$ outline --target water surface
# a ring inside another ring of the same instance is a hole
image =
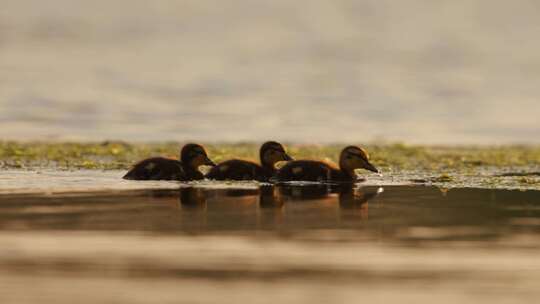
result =
[[[71,303],[75,297],[82,303],[110,302],[121,303],[193,303],[237,302],[272,303],[279,301],[303,303],[356,302],[360,299],[372,302],[400,301],[406,303],[481,303],[534,302],[540,295],[536,283],[540,278],[540,207],[540,191],[457,189],[442,191],[438,188],[421,186],[330,186],[324,185],[235,187],[231,185],[213,188],[177,184],[177,188],[58,194],[5,194],[0,198],[0,298],[3,303]]]

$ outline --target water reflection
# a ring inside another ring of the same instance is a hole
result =
[[[170,212],[176,212],[179,217],[178,223],[179,229],[193,233],[201,233],[213,231],[228,231],[275,230],[281,232],[307,228],[317,228],[334,229],[349,220],[368,219],[368,202],[382,193],[382,188],[372,187],[359,187],[352,185],[262,185],[255,189],[208,189],[197,187],[182,187],[177,191],[154,191],[153,196],[162,200],[167,196],[172,197],[177,194],[180,208]]]
[[[342,209],[367,209],[369,201],[377,196],[383,192],[383,188],[378,188],[374,190],[367,191],[360,188],[350,187],[346,187],[341,190],[339,194],[339,204]]]
[[[207,203],[206,197],[204,191],[205,190],[201,188],[191,187],[181,188],[180,191],[179,201],[182,209],[206,209]]]
[[[262,185],[257,189],[239,189],[213,190],[197,187],[183,187],[178,190],[179,194],[179,202],[182,209],[206,209],[208,204],[208,199],[212,200],[219,199],[223,201],[227,201],[231,200],[234,202],[226,202],[229,206],[235,202],[241,205],[234,208],[258,204],[259,208],[264,209],[273,208],[282,209],[287,201],[292,204],[296,201],[327,200],[334,201],[337,193],[339,207],[343,209],[352,209],[367,208],[369,200],[374,198],[383,192],[383,188],[362,188],[352,185]],[[172,191],[153,191],[153,196],[157,198],[169,197],[175,193]]]
[[[261,186],[259,189],[259,207],[263,209],[269,209],[274,208],[279,209],[284,206],[284,198],[279,188],[274,186]]]
[[[442,192],[438,188],[419,186],[389,186],[384,188],[364,186],[292,185],[269,186],[236,189],[228,185],[222,189],[198,187],[184,187],[174,190],[130,191],[111,193],[95,193],[84,195],[22,195],[2,196],[0,203],[0,230],[59,230],[150,231],[169,234],[186,233],[199,235],[216,233],[251,234],[261,231],[280,234],[296,235],[321,231],[331,232],[337,238],[353,231],[347,237],[365,237],[391,241],[453,240],[488,241],[523,232],[540,232],[540,196],[538,191],[522,191],[463,189],[452,189]]]

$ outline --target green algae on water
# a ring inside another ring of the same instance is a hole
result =
[[[369,152],[372,162],[383,172],[391,175],[406,174],[417,183],[424,183],[467,186],[467,181],[482,175],[482,185],[492,186],[503,185],[538,188],[540,184],[536,177],[540,169],[540,146],[453,147],[409,145],[399,143],[379,145],[372,144],[362,145]],[[136,162],[147,157],[158,156],[177,158],[183,143],[177,142],[149,143],[128,143],[120,141],[110,141],[95,143],[61,142],[25,142],[5,141],[0,143],[0,169],[30,169],[77,170],[81,169],[92,170],[126,170]],[[231,158],[240,158],[258,161],[259,143],[202,143],[207,147],[210,156],[216,163]],[[297,159],[320,159],[336,163],[340,152],[345,144],[313,145],[285,143],[289,153]]]
[[[182,143],[172,142],[148,144],[134,144],[122,142],[108,141],[100,143],[53,143],[33,142],[27,143],[7,141],[0,143],[0,154],[1,166],[5,168],[43,168],[74,169],[78,168],[101,169],[126,169],[136,161],[151,156],[161,156],[177,158]],[[418,146],[399,144],[390,144],[386,145],[364,145],[369,153],[373,163],[379,167],[396,169],[439,170],[447,169],[463,171],[480,167],[497,167],[536,166],[540,165],[540,146],[461,147],[440,147]],[[210,156],[217,162],[234,157],[252,159],[257,160],[259,144],[253,143],[239,143],[237,144],[206,144]],[[288,151],[297,158],[326,159],[336,162],[340,151],[344,145],[303,145],[287,144]]]

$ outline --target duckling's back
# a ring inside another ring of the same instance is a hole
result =
[[[123,177],[124,179],[133,180],[185,180],[186,178],[185,173],[180,162],[176,160],[159,157],[149,158],[141,161],[135,165]]]
[[[233,159],[223,162],[218,165],[214,167],[206,174],[206,178],[210,179],[219,180],[245,180],[268,181],[272,173],[273,172],[266,172],[266,170],[259,165],[253,162],[244,160]]]
[[[320,182],[338,180],[342,180],[341,171],[334,167],[326,163],[319,161],[303,160],[289,162],[277,171],[272,180],[277,182],[284,181],[307,181]]]

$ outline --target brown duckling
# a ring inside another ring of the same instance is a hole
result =
[[[321,161],[304,160],[292,161],[288,163],[278,170],[272,180],[277,182],[290,181],[302,181],[325,182],[353,182],[357,180],[356,169],[366,169],[375,172],[379,172],[369,161],[369,157],[365,150],[355,146],[348,146],[342,150],[339,160],[339,168]]]
[[[154,157],[143,160],[134,165],[132,169],[129,170],[123,178],[131,180],[178,180],[182,181],[203,179],[204,175],[197,169],[203,165],[215,166],[215,164],[209,159],[205,150],[201,145],[195,144],[186,144],[182,149],[180,155],[180,161],[161,157]]]
[[[236,159],[225,161],[212,168],[207,174],[205,178],[217,180],[254,180],[262,182],[268,181],[270,177],[272,177],[276,170],[275,168],[275,164],[280,161],[288,161],[292,160],[280,143],[272,141],[268,141],[262,145],[259,152],[261,165],[255,163],[250,161]]]

